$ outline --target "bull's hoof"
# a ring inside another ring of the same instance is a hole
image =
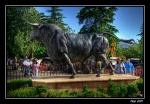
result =
[[[73,75],[76,75],[78,73],[74,72],[73,71]]]
[[[100,74],[97,74],[96,77],[100,77]]]
[[[73,74],[71,77],[70,75],[70,79],[74,79],[75,77]]]
[[[100,72],[102,74],[105,72],[102,72],[104,71]]]
[[[104,74],[104,72],[101,72],[101,74]]]

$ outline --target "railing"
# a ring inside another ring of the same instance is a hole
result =
[[[19,79],[26,78],[30,78],[34,77],[33,74],[33,73],[31,70],[30,73],[28,76],[26,73],[27,69],[26,69],[21,66],[17,66],[19,67],[15,70],[14,71],[12,66],[7,66],[6,71],[6,78],[8,82],[8,80]],[[69,69],[63,68],[55,68],[53,69],[48,67],[48,68],[45,69],[47,70],[41,70],[41,68],[38,72],[38,76],[50,76],[63,75],[67,75],[71,74],[71,71]]]
[[[32,72],[31,74],[30,72],[30,75],[26,75],[26,68],[25,70],[22,66],[18,66],[17,70],[13,70],[12,66],[7,66],[6,71],[6,78],[8,82],[8,80],[19,79],[26,78],[30,78],[34,77]],[[53,68],[47,67],[46,70],[39,70],[38,72],[38,76],[47,76],[45,77],[50,76],[64,75],[68,75],[72,73],[71,72],[69,69],[62,67],[64,68],[58,68],[56,67],[52,69]],[[138,67],[134,68],[136,69],[134,73],[136,73],[133,75],[143,77],[143,67]],[[104,74],[108,74],[109,72],[109,68],[107,68],[104,70]],[[84,74],[84,71],[76,70],[76,71],[79,75],[80,73]]]

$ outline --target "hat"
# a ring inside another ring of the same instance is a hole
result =
[[[119,56],[117,59],[118,60],[122,60]]]

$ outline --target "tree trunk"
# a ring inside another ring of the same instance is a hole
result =
[[[30,59],[33,60],[34,58],[34,54],[31,50],[30,57]]]

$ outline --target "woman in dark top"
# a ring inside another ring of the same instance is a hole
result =
[[[115,66],[115,70],[116,74],[125,74],[126,73],[126,69],[123,62],[122,62],[120,58],[119,59],[118,57],[117,62]]]

